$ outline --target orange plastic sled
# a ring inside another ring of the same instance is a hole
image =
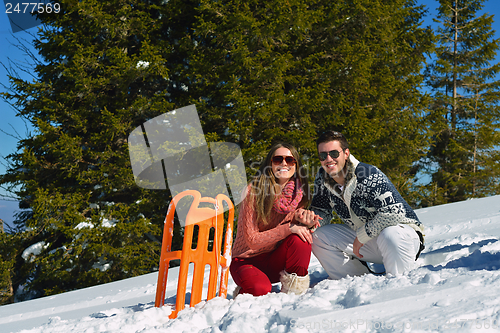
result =
[[[188,190],[177,194],[170,203],[165,221],[155,303],[156,308],[164,305],[169,263],[172,259],[180,259],[180,265],[175,308],[168,318],[173,319],[177,317],[177,313],[185,307],[186,288],[190,263],[194,263],[191,293],[190,306],[198,304],[202,299],[204,275],[206,265],[210,265],[210,271],[207,300],[214,298],[216,294],[219,265],[221,269],[219,296],[225,298],[227,294],[228,272],[228,262],[231,252],[234,212],[234,207],[231,201],[226,195],[220,194],[215,198],[202,197],[198,191]],[[185,196],[190,196],[194,198],[186,218],[182,251],[171,251],[171,247],[174,227],[173,223],[176,204]],[[229,213],[224,243],[222,239],[225,222],[224,217],[223,200],[228,204]],[[196,248],[192,249],[194,227],[198,226],[198,239]],[[210,229],[215,229],[212,249],[209,250]],[[200,202],[210,203],[214,205],[214,209],[206,207],[198,207]],[[222,254],[222,244],[224,253]]]

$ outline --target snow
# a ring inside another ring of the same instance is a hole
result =
[[[92,223],[88,222],[81,222],[74,228],[79,230],[85,228],[91,228],[91,229],[95,226]]]
[[[241,295],[234,299],[230,296],[226,299],[216,298],[180,312],[176,320],[167,319],[172,309],[168,305],[161,308],[154,308],[157,273],[150,274],[80,290],[0,307],[0,332],[87,332],[118,332],[122,333],[141,332],[299,332],[500,332],[500,218],[500,196],[495,196],[417,210],[417,214],[425,226],[426,248],[416,264],[417,268],[404,275],[390,278],[372,275],[350,277],[336,281],[330,280],[313,255],[310,266],[311,287],[306,294],[299,296],[279,293],[279,283],[274,287],[272,293],[259,297]],[[166,295],[166,304],[174,304],[177,270],[170,269]],[[228,288],[230,294],[236,285],[230,278]]]
[[[103,218],[102,222],[102,226],[105,227],[110,228],[115,226],[118,221],[119,220],[114,219],[110,220],[106,218]],[[80,222],[75,228],[79,230],[85,228],[90,228],[90,229],[94,228],[94,224],[93,224],[90,222]],[[91,220],[89,219],[88,219],[89,221]],[[40,252],[36,253],[39,254],[39,253]]]
[[[40,241],[40,242],[34,244],[25,249],[22,254],[22,258],[26,261],[31,260],[29,261],[33,260],[32,256],[36,256],[36,255],[40,254],[44,247],[46,247],[44,241]]]
[[[139,61],[138,62],[136,66],[137,69],[141,68],[145,69],[145,68],[149,67],[150,63],[146,61],[141,61],[143,60]]]

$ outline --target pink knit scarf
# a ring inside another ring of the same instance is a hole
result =
[[[301,184],[298,179],[294,179],[289,181],[282,190],[281,194],[278,197],[275,201],[272,209],[281,214],[288,214],[296,209],[303,196],[303,191],[301,188]]]

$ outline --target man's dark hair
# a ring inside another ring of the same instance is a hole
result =
[[[335,131],[330,130],[330,131],[323,132],[318,138],[316,141],[317,148],[319,144],[328,142],[333,141],[339,141],[340,145],[343,150],[344,150],[350,147],[346,139],[342,133]]]

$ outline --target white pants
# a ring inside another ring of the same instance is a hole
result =
[[[331,279],[340,279],[347,276],[357,276],[369,273],[368,268],[361,263],[353,252],[353,243],[356,237],[355,231],[343,224],[330,224],[319,228],[314,232],[313,237],[312,251],[328,274]],[[398,275],[413,268],[415,264],[415,258],[420,246],[420,240],[415,230],[409,226],[404,224],[393,226],[385,228],[377,237],[370,240],[361,247],[360,254],[364,257],[360,260],[377,264],[383,264],[387,275]]]

